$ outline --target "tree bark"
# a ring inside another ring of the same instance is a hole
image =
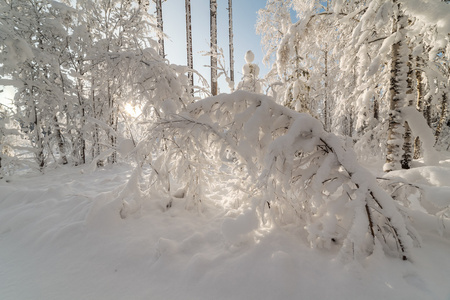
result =
[[[211,59],[211,93],[214,97],[218,92],[217,81],[217,0],[210,0],[210,37]]]
[[[84,137],[83,139],[83,135],[82,131],[85,126],[86,121],[85,110],[85,105],[82,94],[83,92],[84,85],[83,84],[82,79],[79,78],[77,82],[77,96],[79,105],[81,109],[80,113],[81,115],[80,122],[80,126],[77,130],[77,148],[79,149],[74,149],[74,153],[78,153],[79,159],[81,160],[77,163],[84,164],[86,163],[86,145]]]
[[[67,157],[65,153],[64,141],[63,140],[59,124],[59,121],[56,115],[54,115],[53,122],[54,120],[54,125],[55,135],[57,143],[58,148],[60,153],[61,163],[64,165],[68,163]]]
[[[444,85],[444,89],[442,93],[441,104],[441,109],[439,121],[435,132],[435,144],[438,142],[442,129],[443,126],[446,122],[448,110],[448,100],[447,89],[446,85]]]
[[[193,71],[193,56],[192,37],[191,16],[191,7],[190,0],[185,0],[186,20],[186,31],[187,53],[187,65],[190,70],[188,72],[188,77],[190,88],[190,92],[192,96],[194,92],[193,88],[194,84],[194,79],[192,69]]]
[[[393,0],[394,5],[398,6],[398,11],[393,21],[393,34],[400,35],[396,38],[396,42],[392,45],[391,52],[392,57],[390,69],[389,106],[389,118],[386,162],[383,169],[387,172],[400,169],[401,167],[400,161],[402,156],[402,149],[404,128],[400,110],[404,105],[404,99],[406,98],[407,72],[405,69],[407,69],[406,64],[408,60],[408,55],[406,55],[408,48],[405,43],[406,36],[404,32],[406,25],[407,19],[404,15],[401,6],[397,0]]]
[[[329,129],[329,121],[328,116],[329,114],[328,109],[329,111],[328,94],[328,47],[326,43],[325,45],[324,58],[324,68],[325,66],[324,75],[324,89],[325,93],[324,102],[324,126],[326,131],[330,130]]]
[[[107,94],[109,106],[109,125],[111,129],[116,129],[116,107],[114,98],[111,92],[111,83],[109,82],[108,81]],[[116,138],[115,133],[111,132],[108,132],[109,139],[110,143],[110,145],[113,149],[116,148],[117,141]],[[114,151],[109,158],[109,162],[113,164],[117,162],[117,153],[118,152]]]
[[[416,78],[417,86],[416,84],[417,93],[416,108],[419,112],[423,112],[424,100],[424,91],[425,91],[422,74],[422,72],[420,69],[424,66],[420,57],[416,57]],[[421,148],[421,143],[419,137],[416,137],[414,141],[414,159],[418,159],[421,155],[420,146]]]
[[[164,40],[163,22],[162,7],[162,0],[154,0],[156,4],[157,23],[157,27],[159,31],[158,35],[159,53],[160,56],[165,57]]]
[[[95,123],[94,126],[93,136],[92,155],[92,159],[100,155],[101,151],[99,127],[97,123]],[[94,118],[99,118],[100,114],[98,111],[97,104],[95,96],[95,80],[96,79],[92,78],[91,91],[91,98],[93,111],[92,113]],[[103,166],[104,163],[102,159],[97,161],[97,166]]]
[[[35,142],[34,140],[36,150],[35,153],[35,158],[40,172],[43,172],[45,165],[44,144],[43,139],[44,139],[41,135],[42,130],[40,117],[41,117],[38,113],[38,108],[37,110],[35,99],[31,99],[32,105],[32,112],[34,117],[33,124],[33,129],[35,133]],[[32,97],[34,97],[34,93],[32,90]],[[33,90],[33,86],[31,89]]]
[[[59,149],[61,157],[61,163],[64,165],[68,163],[65,146],[64,140],[63,140],[61,132],[58,118],[55,111],[54,119],[56,132],[56,136]],[[65,86],[65,82],[64,77],[62,73],[61,68],[62,63],[60,59],[58,61],[58,74],[61,81],[61,88],[64,101],[63,100],[64,105],[66,102],[65,97],[66,93]]]
[[[412,158],[412,152],[413,148],[412,139],[412,133],[408,122],[404,122],[405,133],[404,134],[403,153],[401,163],[403,169],[410,169]],[[409,55],[409,60],[407,64],[408,66],[408,70],[407,85],[406,96],[407,106],[414,106],[414,89],[413,85],[414,77],[414,72],[412,68],[412,55]]]
[[[234,46],[233,41],[234,37],[233,33],[233,29],[232,8],[232,0],[228,0],[228,4],[229,24],[229,46],[230,66],[230,77],[232,90],[230,91],[233,92],[234,88]]]

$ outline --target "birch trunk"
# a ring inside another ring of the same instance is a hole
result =
[[[31,100],[32,104],[32,107],[31,107],[33,115],[33,126],[34,126],[33,130],[35,134],[35,138],[34,142],[36,150],[35,151],[35,159],[39,168],[39,171],[42,172],[45,166],[44,143],[44,139],[41,135],[42,129],[40,119],[41,116],[38,113],[35,100],[33,99]],[[34,96],[34,92],[32,90],[32,97]]]
[[[217,0],[210,0],[210,37],[211,59],[211,93],[214,97],[218,92],[217,81]]]
[[[389,118],[386,162],[383,169],[386,173],[395,170],[399,170],[401,166],[400,162],[403,150],[402,149],[404,128],[400,110],[404,105],[404,101],[406,97],[407,79],[407,66],[408,56],[407,54],[408,48],[405,42],[406,36],[404,30],[407,20],[403,13],[400,4],[395,0],[393,2],[398,9],[397,13],[393,21],[393,34],[397,34],[396,42],[392,45],[391,52],[392,58],[390,66],[389,108]]]
[[[65,153],[64,141],[63,140],[59,124],[59,121],[56,114],[55,114],[53,118],[54,124],[55,136],[61,159],[61,163],[64,165],[68,163],[67,157]]]
[[[444,84],[444,89],[442,93],[441,104],[441,109],[439,121],[435,132],[435,145],[438,141],[442,130],[443,125],[444,125],[447,118],[448,108],[448,94],[447,88]]]
[[[328,97],[328,47],[329,46],[325,45],[324,58],[324,63],[325,67],[324,74],[324,81],[325,79],[324,86],[325,91],[324,104],[324,126],[326,131],[330,130],[329,129],[329,125],[328,112],[329,108]]]
[[[403,153],[401,163],[403,169],[410,169],[412,158],[412,152],[413,148],[412,139],[412,133],[410,128],[408,122],[404,122],[405,133],[404,134]],[[408,67],[407,87],[406,96],[407,106],[414,106],[414,89],[413,85],[414,77],[413,79],[414,73],[412,67],[412,55],[409,55],[409,62],[407,63]]]
[[[81,114],[80,123],[80,128],[77,129],[77,148],[79,149],[74,149],[73,153],[77,153],[79,158],[79,162],[77,163],[84,164],[86,163],[86,145],[84,137],[83,139],[83,135],[82,131],[85,126],[86,121],[85,110],[85,103],[84,103],[82,95],[84,87],[82,79],[78,78],[77,81],[77,96],[79,105],[81,109],[80,114]]]
[[[155,0],[156,5],[157,23],[157,27],[159,31],[158,35],[159,53],[160,56],[165,57],[164,40],[163,22],[162,7],[162,0]]]
[[[190,0],[185,0],[186,20],[186,31],[187,53],[187,65],[190,70],[189,70],[188,74],[188,78],[190,87],[190,92],[192,96],[194,94],[193,85],[194,87],[193,68],[193,57],[192,36],[191,15],[191,7]]]
[[[92,155],[92,159],[93,159],[101,154],[100,136],[99,127],[97,123],[94,124],[93,136]],[[98,110],[97,104],[95,96],[95,79],[93,78],[92,77],[91,94],[93,112],[92,112],[94,119],[99,118],[100,114]],[[103,166],[104,164],[103,160],[98,160],[97,162],[97,166]]]
[[[116,108],[115,101],[111,92],[111,83],[108,82],[107,93],[109,107],[109,125],[111,129],[116,129]],[[108,132],[109,139],[110,143],[110,145],[113,149],[116,148],[116,144],[117,142],[116,137],[114,132]],[[117,162],[117,153],[118,152],[114,151],[109,158],[109,162],[113,164]]]
[[[55,112],[54,118],[56,134],[57,142],[61,157],[61,163],[64,165],[68,163],[65,146],[64,143],[61,132],[58,118]],[[66,103],[65,97],[66,93],[65,86],[65,82],[64,77],[62,73],[61,67],[62,63],[60,59],[58,61],[58,68],[59,74],[58,74],[61,81],[61,87],[63,98],[63,103]]]
[[[232,0],[228,0],[228,4],[229,24],[229,46],[230,66],[230,75],[231,85],[230,83],[232,93],[234,90],[234,48],[233,41],[234,37],[233,33],[233,29],[232,8]]]

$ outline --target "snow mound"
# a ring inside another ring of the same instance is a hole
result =
[[[237,218],[227,218],[223,221],[221,229],[223,235],[228,242],[234,244],[243,241],[247,237],[255,230],[259,227],[259,220],[254,210],[248,210],[243,213],[237,216]]]
[[[450,209],[450,168],[441,166],[423,166],[405,170],[391,172],[384,177],[391,178],[395,180],[395,178],[400,178],[409,183],[415,185],[417,189],[421,192],[420,201],[421,205],[430,213],[434,215],[439,214],[440,211],[444,211]]]

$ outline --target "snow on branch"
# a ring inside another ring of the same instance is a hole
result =
[[[385,252],[399,256],[404,260],[408,259],[414,235],[407,225],[405,216],[400,213],[396,203],[389,194],[380,187],[375,177],[357,163],[355,154],[352,149],[347,149],[342,139],[324,131],[321,123],[310,115],[296,112],[275,103],[272,98],[243,91],[239,91],[229,95],[211,97],[188,105],[185,112],[172,115],[169,119],[159,122],[152,130],[154,140],[146,145],[154,145],[163,140],[167,141],[165,150],[154,156],[150,161],[161,179],[162,173],[169,173],[173,181],[178,181],[180,186],[186,186],[183,196],[198,199],[202,197],[198,192],[217,181],[227,180],[223,170],[232,169],[241,190],[251,191],[251,202],[262,223],[281,224],[293,223],[305,227],[310,246],[330,248],[334,245],[340,246],[340,257],[345,260],[363,258],[371,254],[377,245],[383,245]],[[166,186],[171,184],[165,176]],[[161,159],[167,163],[161,165]]]
[[[434,148],[435,141],[434,140],[434,135],[432,129],[428,126],[427,122],[422,113],[421,113],[414,107],[405,107],[401,109],[401,112],[404,120],[407,121],[414,135],[419,137],[422,142],[424,153],[424,160],[425,164],[430,165],[436,165],[439,163],[439,159],[440,155]]]

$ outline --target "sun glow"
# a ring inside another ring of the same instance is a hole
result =
[[[136,117],[140,115],[142,112],[140,107],[138,106],[134,106],[129,103],[127,103],[124,108],[126,113],[132,117]]]

